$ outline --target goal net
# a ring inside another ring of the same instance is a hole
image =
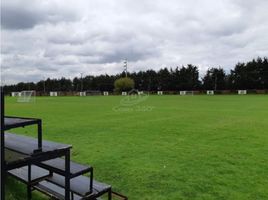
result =
[[[21,93],[19,92],[11,92],[11,96],[14,97],[22,96],[21,95]]]
[[[86,96],[86,92],[79,92],[79,96]]]
[[[212,90],[207,90],[207,95],[214,95],[214,91]]]
[[[20,92],[20,96],[18,96],[17,102],[26,103],[31,102],[35,102],[36,94],[37,93],[33,90],[29,90],[31,91],[22,91]]]
[[[50,93],[50,96],[58,96],[58,92],[52,91],[50,91],[49,95]]]
[[[158,96],[159,95],[163,95],[163,91],[157,91]]]
[[[240,95],[244,95],[247,94],[247,90],[238,90],[238,94]]]
[[[192,91],[180,91],[180,95],[194,95],[194,92]]]

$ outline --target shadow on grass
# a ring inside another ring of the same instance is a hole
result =
[[[27,198],[27,189],[25,184],[19,182],[13,178],[8,177],[7,179],[6,188],[6,200],[26,200]],[[32,199],[37,200],[46,200],[49,198],[44,197],[42,194],[35,192],[33,192],[33,194]]]

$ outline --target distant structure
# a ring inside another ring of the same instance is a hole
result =
[[[79,92],[79,96],[86,96],[86,92],[84,90],[83,92]]]
[[[126,58],[124,61],[124,70],[127,78],[127,66],[128,62]]]
[[[246,95],[247,94],[247,90],[238,90],[238,94],[241,95]]]
[[[36,93],[37,92],[33,90],[30,90],[26,91],[22,91],[18,93],[18,97],[17,102],[24,103],[35,102]]]
[[[50,91],[49,94],[51,96],[58,96],[58,92],[56,91]]]
[[[207,90],[207,95],[214,95],[214,90]]]

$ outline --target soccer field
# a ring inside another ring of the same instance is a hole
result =
[[[130,200],[194,200],[224,199],[237,200],[268,199],[268,95],[231,95],[207,96],[150,96],[139,99],[125,99],[120,96],[63,97],[37,97],[35,103],[17,103],[15,98],[6,97],[6,114],[28,117],[35,117],[43,119],[44,139],[73,145],[72,154],[72,159],[83,164],[91,164],[94,168],[94,177],[98,180],[111,184],[115,190],[128,196]],[[8,199],[26,199],[26,190],[24,186],[12,180],[8,180]],[[36,136],[36,130],[31,128],[13,130],[27,135]],[[47,198],[35,193],[34,199],[42,200]]]

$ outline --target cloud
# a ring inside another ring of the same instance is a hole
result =
[[[61,7],[59,4],[51,2],[47,4],[41,1],[33,1],[27,0],[23,1],[15,0],[9,1],[3,1],[1,5],[1,27],[4,29],[27,29],[32,28],[36,25],[43,23],[56,23],[62,21],[71,21],[77,19],[76,13],[72,12],[68,7]]]
[[[60,77],[64,76],[72,78],[80,73],[95,75],[104,73],[113,74],[121,72],[123,67],[122,59],[128,58],[130,71],[153,69],[157,70],[163,67],[174,67],[191,63],[198,66],[202,75],[208,67],[221,66],[227,71],[239,61],[248,61],[255,57],[268,55],[268,31],[267,12],[268,2],[264,0],[255,1],[229,0],[211,1],[213,0],[195,1],[171,0],[167,1],[157,0],[147,0],[140,2],[125,0],[94,0],[90,1],[78,0],[53,0],[39,1],[27,0],[23,1],[15,0],[3,1],[1,26],[2,30],[1,47],[1,60],[2,72],[7,83],[12,83],[22,81],[35,81],[47,77]]]

